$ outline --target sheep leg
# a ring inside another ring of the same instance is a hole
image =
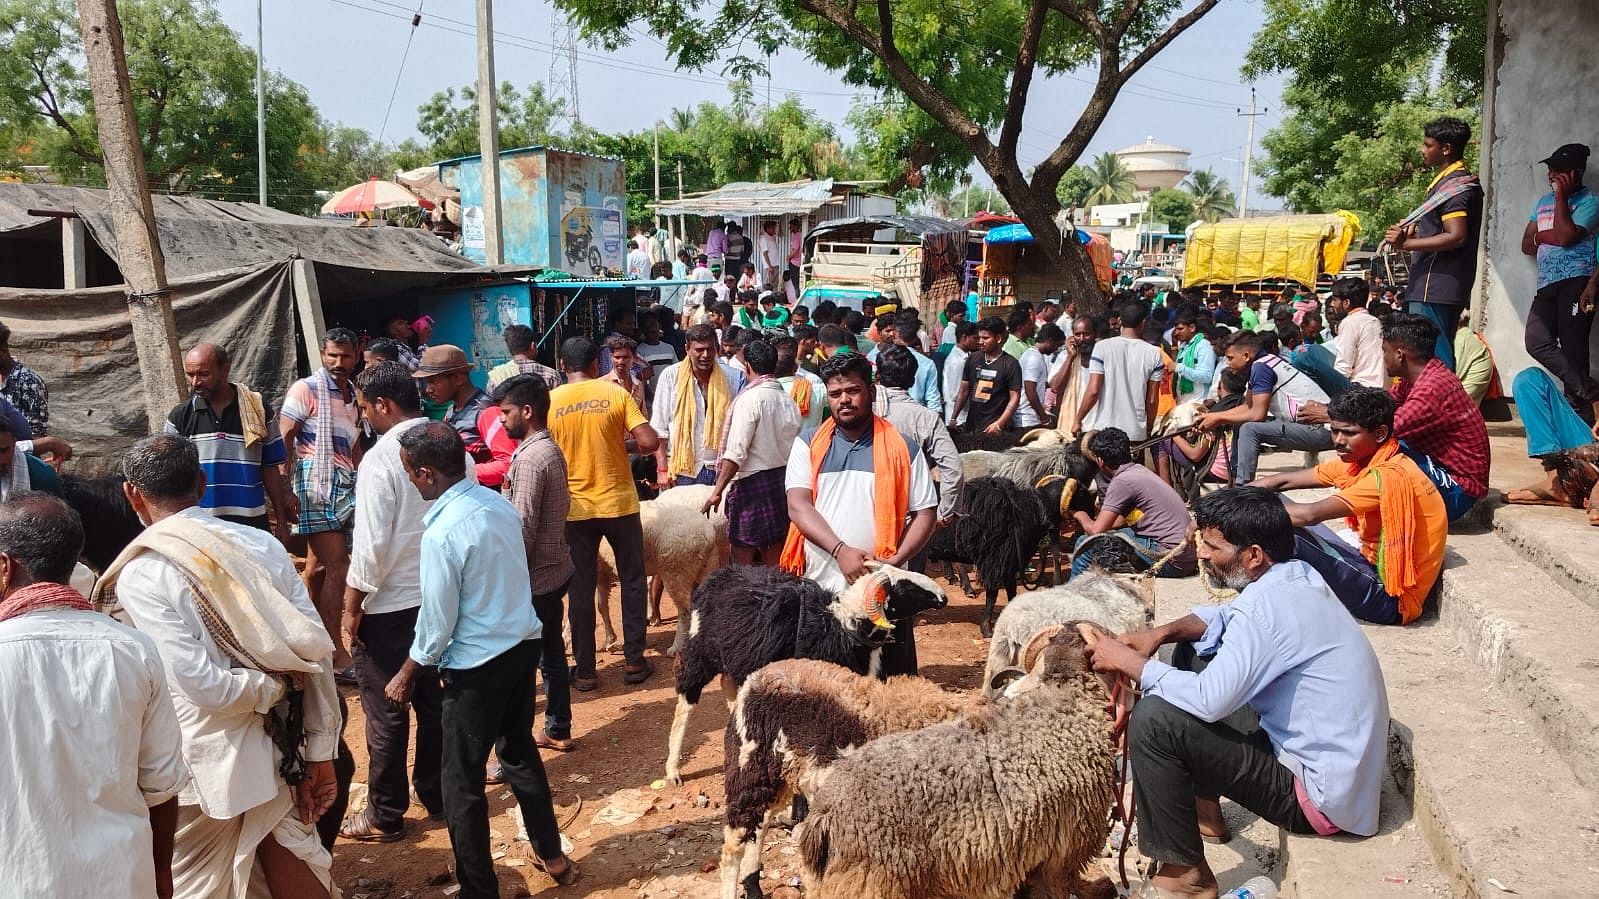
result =
[[[682,649],[689,637],[692,616],[689,607],[689,602],[697,583],[683,578],[673,577],[665,592],[670,594],[676,613],[676,628],[673,641],[665,653],[670,657],[675,657]]]
[[[985,586],[985,603],[983,615],[980,624],[980,632],[982,637],[990,639],[993,635],[993,625],[999,585]]]
[[[664,623],[661,614],[661,603],[664,590],[664,578],[660,575],[653,575],[650,580],[649,599],[649,614],[647,623],[652,626]]]
[[[969,566],[957,563],[956,568],[963,591],[967,597],[974,597],[976,593],[969,576]]]
[[[678,701],[675,709],[669,737],[669,751],[666,763],[666,779],[671,785],[681,786],[683,782],[680,768],[682,748],[688,724],[688,719],[694,705],[686,696],[679,694]]]
[[[602,570],[597,580],[595,595],[597,618],[602,628],[603,638],[599,646],[599,651],[611,652],[621,648],[612,621],[610,607],[610,596],[615,580],[610,571]]]
[[[721,899],[739,899],[739,889],[742,878],[747,843],[753,836],[748,828],[724,826],[724,840],[721,857]],[[757,896],[759,892],[759,875],[757,871],[756,878]]]
[[[766,833],[772,821],[772,814],[769,809],[754,831],[753,839],[744,845],[742,859],[738,867],[737,877],[743,884],[743,899],[765,899],[760,887],[761,871],[761,853]]]

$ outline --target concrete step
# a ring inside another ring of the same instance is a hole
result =
[[[1547,566],[1526,559],[1500,538],[1504,531],[1494,534],[1452,535],[1438,602],[1438,623],[1460,644],[1465,658],[1515,702],[1514,714],[1538,728],[1543,743],[1555,750],[1583,785],[1599,790],[1599,644],[1599,610],[1580,601],[1552,576]],[[1574,571],[1591,564],[1573,550],[1563,555]]]
[[[1281,867],[1274,873],[1279,881],[1284,899],[1347,899],[1351,897],[1437,897],[1450,895],[1450,880],[1442,874],[1426,840],[1414,818],[1409,799],[1390,770],[1384,780],[1379,831],[1374,837],[1363,839],[1339,835],[1328,838],[1290,834],[1279,829],[1278,859]]]
[[[1505,506],[1495,509],[1492,525],[1500,538],[1576,598],[1599,610],[1599,553],[1593,552],[1599,531],[1588,524],[1585,511],[1568,508],[1525,506]]]
[[[1428,844],[1451,894],[1460,897],[1496,897],[1513,890],[1520,896],[1563,897],[1599,895],[1599,798],[1579,781],[1519,702],[1498,688],[1476,658],[1460,645],[1447,622],[1426,619],[1407,628],[1366,628],[1382,661],[1392,716],[1389,764],[1396,784],[1413,812],[1415,825]],[[1368,840],[1362,852],[1382,847]],[[1376,894],[1363,888],[1345,895]]]

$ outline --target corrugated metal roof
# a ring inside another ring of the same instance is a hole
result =
[[[656,211],[659,215],[727,216],[736,218],[800,214],[812,212],[826,204],[840,200],[834,192],[835,183],[831,178],[782,183],[734,182],[714,190],[661,204]]]
[[[620,157],[594,154],[547,145],[535,145],[525,147],[502,149],[498,153],[502,157],[532,152],[551,151],[571,155],[615,161],[625,161]],[[433,166],[458,165],[466,161],[481,160],[481,154],[473,154],[465,156],[437,161]]]

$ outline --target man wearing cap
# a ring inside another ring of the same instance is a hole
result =
[[[1434,355],[1453,371],[1454,367],[1453,337],[1461,314],[1467,303],[1475,280],[1477,250],[1483,215],[1483,192],[1479,179],[1464,168],[1463,155],[1471,134],[1468,124],[1447,116],[1424,125],[1421,152],[1424,165],[1438,170],[1421,205],[1386,232],[1385,239],[1395,250],[1410,251],[1409,280],[1404,297],[1411,313],[1427,316],[1438,328],[1440,335]]]
[[[1528,353],[1562,383],[1567,398],[1591,426],[1599,412],[1599,386],[1590,373],[1589,337],[1594,317],[1593,295],[1584,296],[1584,289],[1596,269],[1595,227],[1599,222],[1599,199],[1583,183],[1589,147],[1576,143],[1563,145],[1542,161],[1548,168],[1548,181],[1553,189],[1538,201],[1523,234],[1522,251],[1537,260],[1537,290],[1527,317],[1524,342]]]
[[[479,483],[494,489],[500,488],[517,444],[504,430],[499,420],[498,408],[487,394],[473,383],[470,376],[472,366],[464,351],[456,345],[440,344],[426,348],[415,373],[429,399],[446,406],[444,420],[456,430],[467,450],[477,464],[475,474]]]

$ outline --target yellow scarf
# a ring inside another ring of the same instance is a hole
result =
[[[697,411],[695,401],[696,380],[689,359],[677,364],[675,403],[671,423],[671,433],[668,472],[671,476],[692,475],[697,471],[696,452],[693,436]],[[702,446],[716,451],[731,398],[730,386],[720,364],[715,364],[705,387],[705,403],[707,420],[704,424]]]
[[[260,394],[236,382],[233,386],[237,393],[244,443],[247,448],[261,444],[267,436],[267,430],[264,404]]]
[[[802,416],[808,416],[811,408],[812,396],[811,382],[801,376],[796,375],[789,387],[789,395],[796,403]]]

